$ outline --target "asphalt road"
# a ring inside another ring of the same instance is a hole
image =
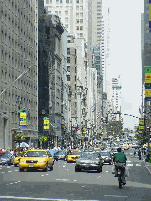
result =
[[[54,168],[52,171],[45,172],[39,171],[32,172],[28,171],[24,172],[18,172],[18,167],[10,166],[0,167],[0,200],[54,200],[89,200],[130,201],[139,201],[137,200],[145,201],[143,200],[150,201],[151,199],[151,176],[149,175],[147,170],[144,166],[145,164],[143,160],[139,161],[137,156],[133,156],[133,150],[129,150],[124,152],[127,154],[127,166],[129,170],[129,176],[127,179],[127,184],[121,189],[118,188],[118,180],[112,173],[112,165],[104,165],[102,173],[90,172],[74,172],[75,164],[69,163],[65,161],[55,161]]]

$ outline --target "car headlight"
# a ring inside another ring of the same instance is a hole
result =
[[[26,161],[20,161],[20,163],[26,163]]]
[[[38,161],[38,163],[46,163],[46,161]]]

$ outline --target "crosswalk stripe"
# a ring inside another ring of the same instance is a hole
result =
[[[133,166],[133,164],[127,164],[127,166]]]

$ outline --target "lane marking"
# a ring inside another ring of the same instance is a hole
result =
[[[13,171],[9,171],[7,172],[11,172]]]
[[[5,198],[17,200],[16,199],[30,200],[44,200],[57,201],[67,201],[67,199],[56,199],[46,198],[42,198],[28,197],[24,197],[10,196],[0,196],[0,198],[4,198],[3,199]]]
[[[136,164],[136,166],[141,166],[141,164]]]
[[[115,195],[105,195],[103,196],[110,197],[124,197],[125,198],[129,196],[125,196]]]
[[[43,176],[45,175],[40,175]]]
[[[130,161],[125,161],[128,162],[132,162]]]
[[[133,164],[127,164],[127,166],[133,166]]]
[[[68,179],[55,179],[58,181],[71,181]]]

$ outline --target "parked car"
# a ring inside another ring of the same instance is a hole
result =
[[[4,164],[12,165],[14,160],[14,156],[8,152],[2,152],[4,153],[0,153],[0,165],[6,165]]]
[[[84,152],[80,155],[79,159],[77,159],[75,166],[75,172],[78,172],[84,170],[95,170],[100,173],[101,171],[102,173],[102,164],[103,166],[102,160],[100,156],[97,152]]]
[[[112,156],[110,152],[106,151],[101,151],[101,153],[100,154],[103,160],[103,165],[105,163],[109,163],[111,166],[112,162]]]
[[[33,149],[35,150],[31,150],[27,151],[27,153],[23,156],[25,157],[22,157],[19,163],[19,171],[21,172],[25,170],[26,169],[37,169],[35,170],[41,169],[46,172],[48,171],[48,168],[50,168],[50,170],[53,170],[53,158],[51,154],[50,155],[49,151],[43,150],[38,150],[40,149],[37,150]]]

